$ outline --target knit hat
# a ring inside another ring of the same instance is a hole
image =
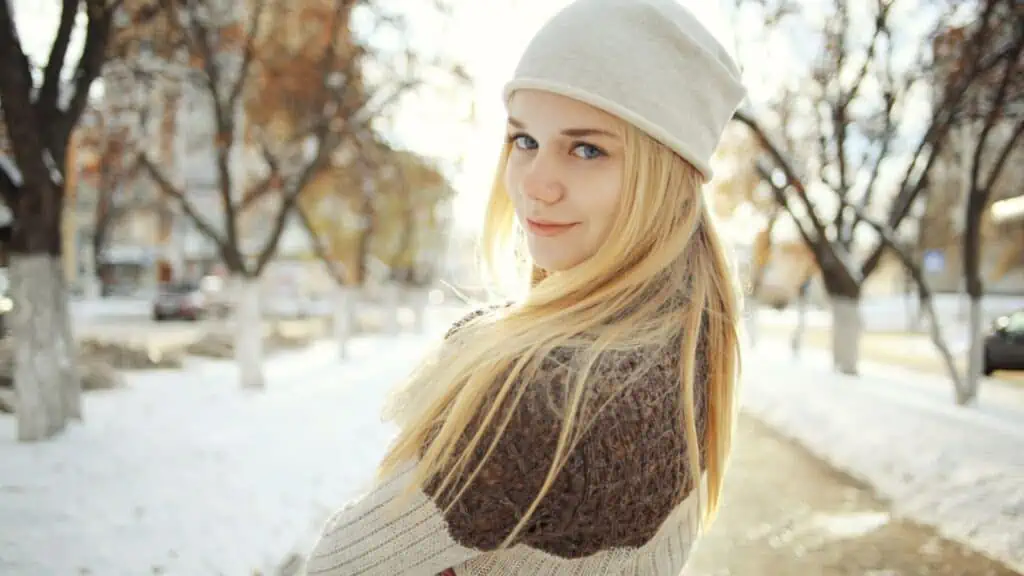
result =
[[[550,19],[532,39],[504,91],[506,106],[517,89],[538,89],[566,96],[599,108],[636,126],[693,164],[708,181],[713,177],[710,160],[724,129],[746,94],[737,66],[725,50],[691,13],[675,0],[575,0]]]

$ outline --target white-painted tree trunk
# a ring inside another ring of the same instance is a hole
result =
[[[84,269],[81,275],[83,294],[89,300],[98,299],[101,295],[101,284],[95,264],[95,256],[90,242],[88,243],[80,256]]]
[[[241,387],[247,389],[261,389],[266,386],[262,368],[263,352],[263,330],[258,279],[239,276],[235,278],[236,301],[234,318],[235,340],[235,356],[239,371]]]
[[[102,292],[101,289],[101,284],[99,278],[94,275],[88,275],[83,278],[83,294],[86,299],[93,300],[100,298]]]
[[[339,286],[336,290],[333,314],[333,334],[338,346],[339,357],[344,359],[348,358],[348,344],[353,332],[355,307],[358,291],[348,286]]]
[[[413,312],[413,332],[420,334],[425,333],[427,322],[426,316],[428,307],[428,301],[429,295],[426,289],[418,287],[412,287],[407,290],[407,300]]]
[[[797,324],[791,338],[791,347],[794,357],[799,357],[801,353],[803,340],[806,328],[806,323],[807,309],[809,296],[805,293],[798,296]]]
[[[14,381],[17,397],[18,437],[20,441],[35,441],[48,438],[63,430],[70,415],[68,409],[78,405],[79,400],[69,398],[78,386],[69,392],[64,392],[71,384],[67,375],[75,372],[70,367],[73,363],[65,333],[67,322],[67,306],[56,306],[55,293],[62,286],[60,260],[56,257],[45,255],[27,255],[11,254],[9,266],[11,295],[14,305],[11,315],[11,332],[14,343]]]
[[[747,302],[743,317],[745,321],[747,336],[749,343],[752,348],[758,344],[759,338],[759,321],[760,303],[752,296]]]
[[[383,309],[384,321],[383,330],[385,334],[392,335],[397,335],[400,331],[400,327],[398,319],[398,311],[400,303],[400,287],[395,283],[389,282],[383,285]]]
[[[81,397],[82,393],[80,376],[78,372],[77,351],[77,346],[72,329],[70,313],[68,302],[68,287],[60,258],[52,258],[50,264],[54,267],[53,274],[54,282],[50,284],[55,316],[59,326],[56,343],[58,350],[59,368],[62,382],[61,393],[66,416],[80,421],[82,417]]]
[[[838,372],[855,376],[858,372],[860,338],[862,330],[862,322],[859,311],[859,301],[855,299],[833,296],[831,300],[832,310],[832,342],[834,365]]]
[[[913,332],[917,330],[917,324],[919,316],[919,307],[916,302],[915,293],[908,290],[909,291],[905,291],[903,300],[905,313],[906,327],[906,332]]]
[[[976,400],[979,389],[979,384],[984,368],[984,350],[983,313],[981,300],[972,298],[969,303],[968,336],[969,340],[967,370],[963,385],[963,390],[959,391],[957,400],[960,405],[968,404]]]

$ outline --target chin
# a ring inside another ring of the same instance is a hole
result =
[[[564,271],[576,266],[581,260],[558,255],[532,253],[531,257],[534,265],[549,273]]]

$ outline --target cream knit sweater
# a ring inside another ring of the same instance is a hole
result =
[[[308,576],[435,576],[441,573],[458,576],[553,575],[588,576],[679,576],[699,533],[700,508],[698,495],[690,490],[690,474],[679,410],[679,340],[656,349],[619,353],[599,359],[594,375],[596,395],[611,402],[575,449],[551,489],[511,548],[497,548],[534,498],[548,470],[557,436],[557,420],[550,403],[573,370],[573,356],[557,351],[542,364],[543,376],[530,384],[498,444],[471,485],[445,515],[442,511],[450,502],[431,485],[416,488],[415,497],[401,508],[389,505],[407,488],[413,463],[336,513],[326,524],[306,563]],[[698,434],[704,436],[706,418],[704,377],[694,386]],[[707,484],[702,480],[700,493],[704,497]],[[466,469],[476,469],[472,457]]]

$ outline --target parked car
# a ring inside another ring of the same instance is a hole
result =
[[[206,315],[206,299],[198,284],[193,282],[173,282],[161,285],[153,304],[152,315],[154,320],[159,321],[174,319],[182,319],[194,321],[201,319]]]
[[[1024,308],[995,319],[992,330],[985,340],[984,347],[984,374],[989,375],[998,370],[1024,370]]]

